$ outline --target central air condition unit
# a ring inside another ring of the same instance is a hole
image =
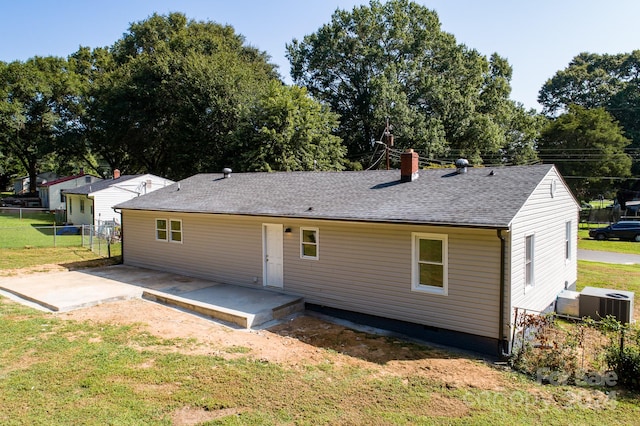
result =
[[[598,320],[609,315],[613,316],[619,321],[623,323],[628,323],[633,322],[633,309],[634,293],[627,291],[607,289],[591,287],[586,287],[580,292],[579,303],[579,311],[580,317],[590,317],[593,319]]]
[[[560,315],[572,317],[579,317],[579,301],[580,293],[575,291],[568,290],[564,290],[557,296],[556,303],[556,313]]]

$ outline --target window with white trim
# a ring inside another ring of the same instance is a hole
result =
[[[170,222],[170,240],[171,242],[175,242],[182,243],[182,222],[181,220],[177,220],[171,219]]]
[[[85,211],[85,204],[84,199],[80,199],[80,213],[84,213]]]
[[[168,221],[165,219],[156,219],[156,240],[163,241],[167,241],[168,239],[168,228],[167,230]]]
[[[570,260],[571,258],[571,252],[572,248],[571,244],[572,224],[571,220],[565,223],[565,260]]]
[[[319,259],[319,232],[318,228],[300,228],[300,254],[301,258],[306,259],[312,259],[316,260]]]
[[[529,235],[525,237],[525,284],[528,288],[534,286],[534,241],[535,243],[534,235]]]
[[[412,254],[412,290],[444,295],[448,295],[448,236],[443,234],[413,233]]]

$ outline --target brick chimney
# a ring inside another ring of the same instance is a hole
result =
[[[117,179],[120,178],[121,174],[120,170],[118,169],[114,169],[113,172],[113,179]]]
[[[419,155],[411,149],[407,149],[406,151],[401,154],[401,182],[410,182],[418,178],[419,160]]]

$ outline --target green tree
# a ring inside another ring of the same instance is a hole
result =
[[[24,62],[15,61],[0,67],[0,84],[2,97],[0,101],[0,151],[19,162],[30,177],[30,192],[36,192],[36,177],[41,163],[52,156],[64,157],[68,150],[63,135],[78,124],[81,88],[79,80],[65,59],[53,57],[36,57]]]
[[[329,22],[301,41],[295,39],[286,47],[294,82],[307,88],[312,96],[330,105],[341,117],[339,132],[348,148],[350,157],[364,157],[371,152],[372,142],[378,140],[388,117],[394,126],[394,134],[399,147],[413,147],[428,156],[467,156],[472,162],[479,163],[486,157],[494,158],[507,143],[508,116],[516,106],[509,100],[511,69],[506,60],[494,54],[490,61],[475,50],[457,43],[454,36],[441,30],[437,13],[409,0],[392,0],[383,2],[372,0],[368,6],[358,6],[351,11],[337,10]]]
[[[611,55],[607,54],[602,54],[581,53],[575,57],[564,70],[560,70],[544,84],[540,91],[538,100],[544,107],[543,112],[551,116],[566,112],[569,106],[573,104],[588,108],[596,108],[601,107],[608,111],[620,124],[626,137],[632,141],[627,151],[632,154],[636,163],[635,171],[640,171],[640,101],[640,49],[629,53]]]
[[[228,163],[233,133],[244,115],[247,107],[278,75],[266,54],[244,44],[244,38],[234,32],[233,28],[209,22],[188,21],[181,13],[173,13],[167,16],[154,15],[144,21],[132,24],[128,32],[107,51],[101,50],[90,52],[82,48],[75,56],[92,82],[92,88],[88,97],[88,113],[85,120],[86,140],[94,154],[102,158],[113,168],[119,168],[128,172],[151,172],[177,179],[202,171],[218,170]]]
[[[248,118],[240,127],[236,133],[236,145],[234,151],[239,154],[234,166],[243,171],[291,171],[314,170],[343,170],[342,162],[345,151],[340,139],[332,134],[338,124],[338,117],[326,106],[310,98],[305,89],[295,86],[285,86],[278,82],[272,82],[269,86],[268,91],[261,96],[248,114]]]
[[[546,163],[555,163],[577,197],[584,200],[602,193],[608,186],[607,177],[629,176],[631,167],[631,157],[623,151],[630,142],[623,134],[622,129],[609,113],[602,108],[589,109],[575,105],[570,105],[566,113],[550,121],[542,133],[539,143],[539,155]]]

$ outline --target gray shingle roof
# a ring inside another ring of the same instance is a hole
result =
[[[64,190],[64,194],[76,194],[87,195],[107,188],[113,185],[125,182],[138,176],[139,175],[123,175],[116,179],[107,179],[99,181],[89,184],[75,188]]]
[[[553,167],[552,165],[488,168],[469,168],[466,174],[457,174],[454,169],[440,169],[420,170],[418,179],[412,182],[400,182],[400,171],[315,172],[235,173],[225,179],[222,174],[199,174],[116,206],[122,209],[250,215],[362,221],[446,224],[487,227],[507,227],[513,218],[539,183]]]

